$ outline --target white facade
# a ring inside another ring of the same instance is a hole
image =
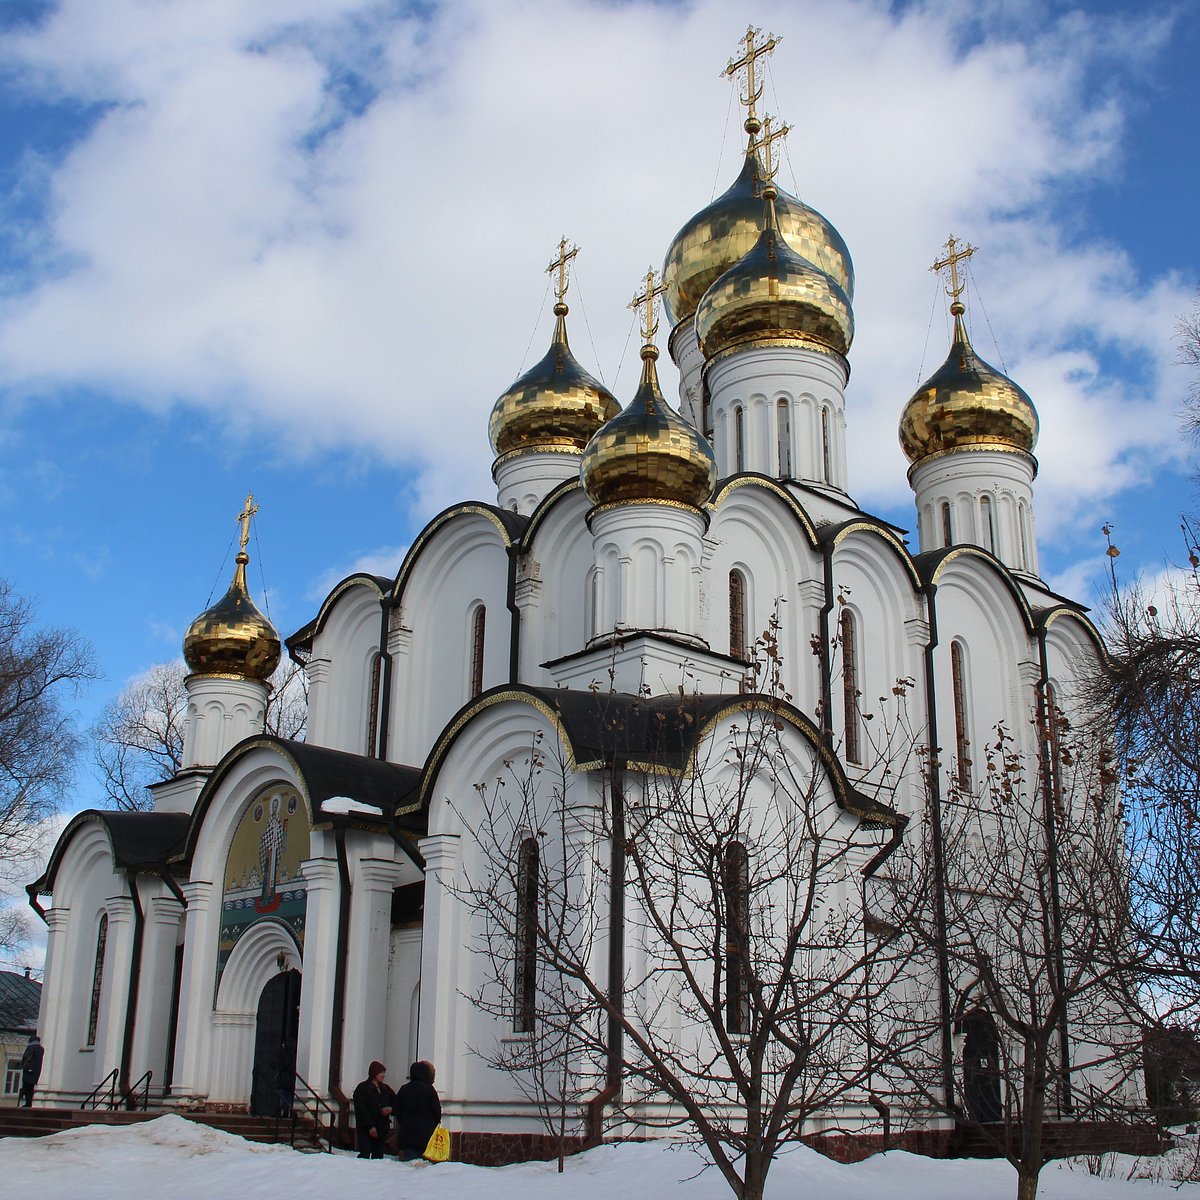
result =
[[[561,763],[577,844],[602,859],[615,772],[625,771],[631,798],[654,776],[604,729],[585,730],[588,698],[616,696],[621,705],[702,703],[693,762],[726,737],[747,692],[768,691],[786,712],[780,753],[817,779],[826,820],[854,847],[834,887],[843,900],[898,824],[920,825],[928,793],[913,755],[881,786],[881,733],[901,692],[918,742],[943,748],[938,770],[947,782],[960,752],[980,758],[988,732],[1002,722],[1031,761],[1040,752],[1032,716],[1049,683],[1062,704],[1099,649],[1084,610],[1051,593],[1037,577],[1031,457],[970,449],[925,459],[913,471],[920,550],[851,500],[845,441],[855,433],[845,358],[793,339],[729,349],[706,364],[687,316],[672,333],[684,416],[711,434],[721,480],[702,507],[652,501],[592,506],[579,480],[579,453],[510,453],[497,462],[495,502],[466,501],[437,516],[416,540],[394,580],[359,574],[342,582],[288,647],[309,673],[307,744],[262,737],[263,684],[213,676],[190,679],[186,773],[161,785],[155,814],[83,814],[64,834],[37,891],[52,898],[41,1029],[48,1048],[39,1098],[76,1102],[116,1068],[126,1086],[152,1071],[151,1092],[171,1104],[253,1105],[255,1081],[285,1042],[301,1079],[318,1094],[342,1102],[373,1058],[384,1057],[395,1076],[416,1056],[434,1060],[449,1122],[457,1131],[520,1131],[539,1127],[528,1100],[471,1049],[517,1036],[509,1019],[471,1001],[494,985],[473,945],[488,935],[464,893],[493,863],[508,863],[519,841],[480,847],[480,795],[534,744]],[[249,882],[231,866],[249,821],[267,828],[274,796],[286,798],[288,848],[300,865],[276,894],[248,857]],[[263,1016],[269,995],[299,971],[298,1011]],[[884,804],[895,821],[865,821],[843,802],[856,789]],[[597,955],[610,936],[611,910],[596,913]],[[645,948],[630,936],[624,959],[634,974]],[[245,920],[232,897],[244,891],[257,915]]]

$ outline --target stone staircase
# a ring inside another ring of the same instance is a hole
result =
[[[63,1108],[18,1108],[2,1107],[0,1111],[0,1137],[38,1137],[95,1124],[120,1125],[140,1123],[164,1115],[162,1111],[131,1112],[122,1110]],[[308,1119],[297,1119],[294,1123],[290,1120],[258,1117],[240,1113],[198,1112],[177,1114],[186,1119],[258,1142],[276,1144],[291,1144],[298,1150],[320,1150],[315,1123]]]

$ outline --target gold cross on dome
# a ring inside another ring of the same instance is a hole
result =
[[[557,273],[557,278],[554,283],[556,301],[562,303],[569,286],[568,264],[579,254],[579,247],[568,242],[564,235],[560,240],[557,255],[546,268],[546,273],[553,274]]]
[[[761,97],[763,88],[761,81],[756,78],[756,64],[758,59],[769,55],[782,39],[767,34],[767,41],[756,45],[756,39],[763,31],[749,25],[744,38],[745,52],[740,58],[731,59],[722,73],[722,77],[735,78],[739,72],[746,71],[746,89],[744,94],[739,93],[740,102],[747,107],[749,118],[756,118],[756,104]]]
[[[773,117],[767,116],[763,118],[761,135],[757,138],[755,144],[762,152],[762,170],[764,183],[773,180],[778,170],[780,158],[779,151],[773,151],[774,143],[783,141],[793,128],[784,122],[777,130],[772,128]]]
[[[252,493],[248,492],[244,506],[242,510],[237,517],[241,527],[239,545],[239,551],[244,552],[250,536],[250,520],[259,510],[258,506],[254,504]]]
[[[935,261],[930,270],[938,274],[948,267],[950,274],[950,285],[947,289],[947,294],[956,303],[965,289],[965,281],[959,278],[958,264],[972,256],[977,248],[957,240],[952,234],[945,244],[945,257]]]
[[[657,281],[657,274],[651,266],[643,280],[643,288],[633,299],[628,307],[635,310],[642,309],[642,324],[641,331],[644,343],[651,343],[658,328],[656,312],[658,298],[666,292],[666,285]]]

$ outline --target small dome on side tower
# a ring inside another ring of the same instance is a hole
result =
[[[904,409],[899,428],[901,447],[912,465],[929,456],[956,449],[991,448],[1016,451],[1031,455],[1038,439],[1039,421],[1033,402],[1020,386],[979,357],[972,347],[963,321],[964,306],[956,297],[950,309],[955,325],[950,353],[943,365],[921,385]]]
[[[646,276],[646,290],[634,303],[647,306],[643,328],[642,373],[637,393],[627,407],[594,434],[580,463],[583,483],[589,498],[597,505],[645,502],[667,502],[699,508],[707,501],[717,480],[714,453],[702,435],[667,404],[660,390],[655,363],[659,352],[652,339],[658,327],[652,308],[663,287],[655,285],[653,269]]]
[[[218,602],[194,619],[188,629],[183,642],[183,654],[188,667],[196,675],[220,676],[259,681],[266,681],[278,666],[281,655],[281,641],[273,625],[256,607],[249,595],[246,580],[246,566],[250,560],[245,548],[248,540],[250,517],[258,511],[249,495],[241,516],[242,530],[233,579],[227,592]]]
[[[557,273],[555,313],[556,325],[548,353],[499,397],[494,405],[489,424],[489,437],[498,458],[524,451],[559,451],[580,454],[596,430],[619,411],[619,404],[605,386],[584,369],[572,354],[567,340],[566,319],[567,265],[579,251],[561,239],[558,256],[547,270]]]

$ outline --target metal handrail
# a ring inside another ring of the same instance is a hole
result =
[[[89,1107],[89,1103],[93,1110],[101,1106],[100,1093],[107,1088],[109,1093],[105,1105],[109,1110],[114,1110],[118,1107],[117,1094],[117,1086],[119,1078],[119,1068],[114,1068],[93,1090],[80,1104],[81,1111]]]
[[[296,1146],[298,1126],[298,1109],[307,1122],[311,1122],[311,1139],[322,1152],[332,1153],[335,1123],[333,1106],[320,1095],[298,1072],[294,1072],[294,1082],[290,1118],[289,1145]],[[284,1118],[281,1113],[276,1120],[276,1129]]]
[[[125,1092],[125,1106],[128,1111],[147,1111],[150,1085],[153,1075],[153,1070],[147,1070],[144,1075]],[[138,1090],[142,1089],[141,1104],[138,1104]]]

